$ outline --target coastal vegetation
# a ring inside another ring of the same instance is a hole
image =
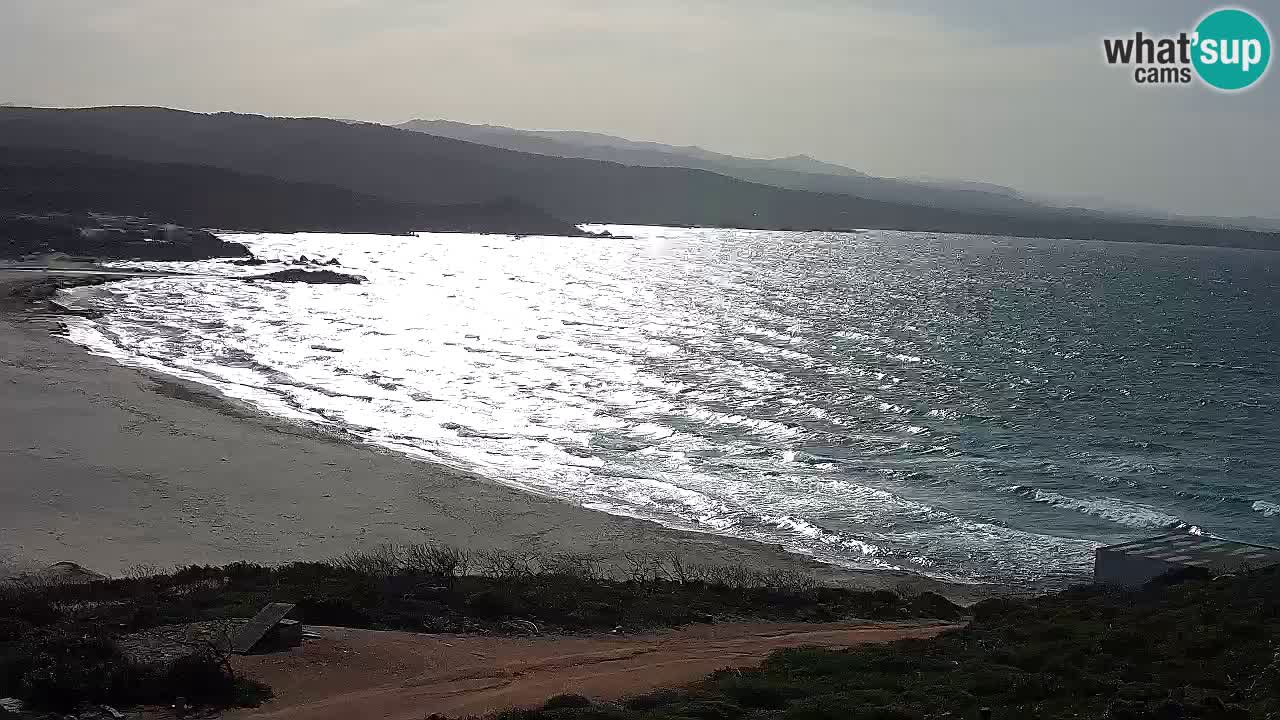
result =
[[[906,595],[818,587],[804,574],[755,572],[749,568],[686,566],[678,556],[634,558],[628,567],[606,567],[592,556],[465,551],[438,545],[385,546],[326,562],[267,567],[249,564],[203,567],[85,583],[10,586],[0,598],[0,694],[19,696],[36,707],[70,707],[83,702],[168,703],[179,693],[187,702],[226,705],[261,700],[269,690],[237,676],[213,645],[163,666],[140,664],[122,651],[119,638],[160,625],[247,617],[266,601],[296,602],[294,617],[306,623],[427,632],[546,634],[652,628],[742,619],[824,621],[851,619],[969,618],[969,625],[936,638],[842,650],[796,649],[777,652],[760,667],[724,669],[689,687],[657,691],[607,704],[570,695],[551,698],[543,709],[508,711],[505,720],[698,718],[702,720],[977,717],[985,707],[996,718],[1271,718],[1280,713],[1280,571],[1273,569],[1217,578],[1193,572],[1163,577],[1138,590],[1086,586],[1039,597],[991,599],[963,609],[934,594]]]
[[[501,720],[646,720],[696,718],[703,720],[845,720],[922,720],[926,718],[1107,718],[1111,720],[1238,719],[1280,717],[1280,570],[1275,569],[1216,578],[1197,571],[1161,578],[1138,590],[1086,586],[1036,598],[986,600],[969,608],[973,618],[967,626],[932,639],[915,639],[843,650],[799,649],[777,651],[761,667],[725,669],[690,687],[649,693],[607,706],[564,697],[552,698],[542,710],[512,711],[500,715]]]
[[[107,627],[75,628],[54,626],[31,629],[16,640],[0,641],[0,694],[20,699],[32,710],[73,711],[87,705],[133,706],[138,705],[190,705],[213,707],[246,706],[257,704],[271,695],[269,687],[236,674],[229,663],[229,653],[214,645],[192,647],[188,653],[169,661],[149,662],[128,656]]]
[[[542,709],[507,711],[502,720],[678,720],[778,720],[969,718],[989,710],[993,718],[1272,718],[1280,715],[1280,569],[1213,578],[1200,571],[1162,577],[1137,590],[1090,586],[1037,597],[996,598],[963,609],[936,595],[823,588],[801,573],[760,573],[749,568],[688,566],[677,556],[631,558],[627,567],[606,566],[593,556],[471,551],[432,545],[385,546],[325,562],[268,567],[249,564],[203,567],[84,583],[12,585],[0,597],[0,694],[20,696],[34,707],[72,707],[83,702],[168,703],[179,693],[188,702],[222,706],[261,700],[269,690],[235,675],[215,644],[161,666],[131,659],[121,639],[154,626],[249,617],[266,601],[296,602],[293,617],[306,623],[427,632],[545,634],[644,629],[733,620],[968,619],[968,625],[940,636],[843,650],[797,649],[778,651],[759,667],[723,669],[688,687],[661,690],[607,704],[567,694],[550,698]]]
[[[303,623],[405,631],[524,633],[532,622],[543,633],[634,630],[731,620],[791,620],[824,622],[853,618],[899,620],[917,617],[956,619],[964,610],[932,592],[904,597],[890,591],[865,591],[820,587],[806,574],[789,571],[763,572],[741,566],[689,565],[678,556],[632,555],[627,567],[610,566],[596,556],[577,554],[544,554],[522,551],[469,551],[439,545],[383,545],[366,552],[355,552],[327,562],[294,563],[275,567],[241,563],[218,567],[193,566],[162,574],[137,573],[130,577],[83,583],[21,584],[8,588],[0,606],[0,640],[15,640],[29,629],[49,626],[86,627],[106,624],[125,633],[175,623],[250,617],[266,602],[296,602],[294,617]]]
[[[259,698],[264,691],[235,677],[225,659],[225,647],[201,644],[197,653],[158,667],[131,658],[119,643],[130,635],[161,626],[248,618],[268,602],[296,603],[292,618],[308,624],[439,633],[548,634],[629,631],[736,620],[828,622],[856,618],[877,620],[958,619],[964,610],[929,591],[915,596],[819,587],[807,575],[791,572],[761,572],[745,567],[688,565],[680,556],[631,555],[625,567],[610,566],[594,556],[507,551],[475,552],[435,545],[386,545],[321,563],[297,563],[276,567],[240,563],[221,567],[190,567],[158,575],[143,570],[125,578],[54,584],[19,582],[0,591],[0,696],[17,696],[37,706],[71,707],[86,702],[170,702],[176,697],[222,705]],[[173,673],[198,671],[218,679],[219,694],[202,696],[167,678]],[[156,695],[174,687],[168,699]]]

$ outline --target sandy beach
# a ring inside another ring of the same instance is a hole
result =
[[[500,486],[482,478],[350,441],[332,432],[272,418],[196,385],[126,367],[93,355],[55,334],[61,322],[12,297],[14,288],[32,282],[30,273],[0,271],[0,359],[0,476],[0,568],[7,576],[67,560],[105,574],[237,561],[270,563],[331,558],[348,551],[388,542],[436,542],[477,550],[522,548],[550,552],[592,553],[621,565],[627,553],[679,552],[688,562],[806,570],[833,584],[886,587],[909,585],[939,589],[959,600],[992,593],[993,588],[947,587],[913,576],[848,571],[820,564],[774,547],[705,534],[670,530],[649,522],[613,516]]]

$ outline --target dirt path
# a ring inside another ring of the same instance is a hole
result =
[[[388,718],[420,720],[433,712],[454,716],[487,713],[515,706],[535,706],[554,694],[570,692],[608,701],[662,687],[686,684],[722,667],[754,665],[775,649],[802,646],[841,647],[913,637],[931,637],[954,625],[784,624],[728,624],[702,626],[647,635],[514,638],[503,638],[368,631],[339,628],[314,628],[322,637],[287,653],[237,658],[237,666],[249,676],[270,683],[277,697],[259,709],[234,713],[233,718],[317,719]]]

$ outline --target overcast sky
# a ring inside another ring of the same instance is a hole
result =
[[[0,0],[0,103],[69,106],[123,104],[350,118],[392,123],[420,117],[531,128],[588,130],[753,156],[809,154],[879,175],[979,179],[1042,194],[1097,197],[1111,203],[1203,214],[1280,216],[1280,72],[1273,71],[1249,92],[1226,96],[1198,86],[1137,87],[1128,71],[1102,63],[1102,37],[1188,29],[1215,4],[1182,0],[1077,0],[1071,3],[982,0]],[[1274,29],[1280,26],[1280,4],[1258,0],[1252,7]]]

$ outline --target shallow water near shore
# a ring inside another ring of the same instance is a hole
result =
[[[634,240],[425,234],[418,237],[331,235],[230,235],[270,263],[254,269],[219,261],[146,265],[219,277],[135,279],[71,292],[106,316],[71,322],[70,337],[97,353],[204,382],[267,411],[341,426],[372,442],[481,473],[499,482],[618,514],[772,543],[848,567],[902,569],[946,579],[1060,585],[1089,575],[1093,546],[1169,531],[1202,532],[1262,543],[1280,542],[1280,273],[1280,254],[1242,250],[871,231],[841,234],[609,226]],[[279,270],[298,256],[339,259],[341,270],[369,278],[363,286],[240,283],[229,278]]]

